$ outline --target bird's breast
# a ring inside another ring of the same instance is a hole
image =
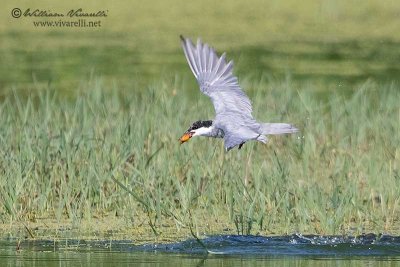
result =
[[[225,134],[223,130],[219,128],[215,127],[213,131],[212,136],[215,138],[224,138]]]

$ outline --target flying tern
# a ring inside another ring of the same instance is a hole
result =
[[[244,143],[250,140],[255,140],[264,143],[268,142],[267,135],[289,134],[298,132],[298,129],[292,125],[287,123],[262,123],[255,120],[252,115],[252,106],[248,97],[242,90],[239,85],[237,77],[233,75],[232,71],[233,67],[233,61],[227,62],[225,52],[220,56],[217,55],[214,49],[207,44],[203,44],[199,38],[195,46],[190,39],[180,36],[182,45],[186,59],[199,85],[201,92],[211,98],[216,114],[215,119],[211,120],[201,120],[194,122],[182,136],[179,140],[181,144],[196,136],[203,136],[217,138],[223,138],[226,152],[237,146],[240,150]]]

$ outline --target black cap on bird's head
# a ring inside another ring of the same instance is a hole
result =
[[[181,144],[187,141],[192,137],[195,135],[196,131],[197,130],[201,128],[208,128],[212,126],[212,120],[208,120],[204,121],[201,120],[194,122],[184,134],[180,137],[179,142],[180,140]]]

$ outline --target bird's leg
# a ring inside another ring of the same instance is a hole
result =
[[[238,149],[240,150],[245,143],[246,142],[242,142],[239,146]]]

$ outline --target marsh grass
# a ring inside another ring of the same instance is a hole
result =
[[[242,84],[253,99],[255,117],[261,121],[285,121],[295,123],[302,132],[292,136],[273,136],[267,145],[248,142],[241,151],[235,150],[225,153],[222,140],[199,138],[182,145],[176,139],[194,120],[213,118],[213,110],[209,100],[197,92],[196,97],[183,93],[189,91],[189,84],[178,77],[174,79],[165,78],[147,88],[117,88],[103,84],[100,78],[92,79],[67,100],[54,89],[34,89],[27,98],[15,91],[0,103],[0,194],[1,200],[0,217],[3,224],[19,222],[45,222],[48,218],[61,224],[66,220],[77,228],[106,216],[121,218],[126,222],[126,228],[142,225],[158,236],[171,227],[173,232],[187,231],[189,225],[201,234],[224,231],[242,234],[279,234],[290,233],[351,234],[365,231],[399,233],[400,168],[400,111],[398,103],[400,92],[397,84],[386,85],[367,82],[356,89],[352,97],[331,93],[322,101],[313,90],[293,87],[290,82],[278,83],[264,81],[252,82],[244,77]]]

